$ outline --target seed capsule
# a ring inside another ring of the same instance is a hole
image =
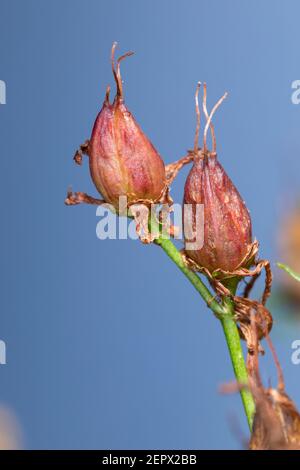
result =
[[[109,103],[109,88],[108,88],[103,106],[95,121],[89,146],[89,157],[91,177],[98,191],[102,194],[106,201],[112,204],[117,208],[120,196],[127,196],[128,206],[137,202],[157,202],[162,195],[166,184],[165,175],[165,167],[162,159],[150,141],[141,129],[125,105],[123,97],[122,81],[120,71],[120,61],[133,53],[128,53],[118,59],[116,69],[114,63],[114,52],[117,44],[115,42],[112,49],[112,68],[117,87],[117,92],[113,104]]]
[[[206,106],[206,86],[204,86],[203,108],[207,121],[204,133],[203,146],[201,150],[197,148],[198,136],[200,125],[200,116],[198,108],[198,87],[196,95],[196,104],[198,120],[194,152],[195,156],[195,161],[186,181],[184,193],[184,204],[192,204],[192,209],[190,217],[184,216],[184,229],[189,228],[189,234],[197,229],[196,212],[196,204],[204,204],[204,233],[203,248],[192,250],[186,250],[187,255],[200,266],[208,269],[211,273],[218,269],[233,272],[240,265],[247,254],[252,243],[251,224],[250,216],[247,208],[239,193],[217,158],[214,130],[211,120],[215,111],[226,95],[217,103],[208,117]],[[212,134],[213,152],[208,152],[206,145],[206,136],[209,126]]]

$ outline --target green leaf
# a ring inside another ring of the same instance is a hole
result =
[[[278,261],[277,265],[279,268],[284,270],[285,271],[292,277],[297,281],[300,282],[300,274],[291,269],[290,267],[282,263],[279,263]]]

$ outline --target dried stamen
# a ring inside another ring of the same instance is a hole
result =
[[[115,50],[117,46],[117,42],[114,42],[112,47],[111,54],[112,71],[116,82],[117,88],[117,96],[119,99],[123,99],[123,90],[121,74],[120,69],[120,62],[127,57],[128,57],[134,54],[134,52],[130,51],[121,56],[117,59],[117,66],[115,69],[115,62],[114,60]]]
[[[203,111],[207,121],[208,121],[209,117],[207,109],[207,87],[206,83],[204,83],[203,88]],[[210,126],[212,142],[212,151],[215,152],[216,152],[216,141],[214,129],[214,126],[212,122],[210,122]]]
[[[197,84],[195,96],[195,100],[196,118],[196,128],[194,142],[194,153],[196,156],[198,151],[199,145],[199,141],[200,123],[200,119],[201,115],[200,114],[199,103],[198,99],[201,82],[198,82]]]
[[[207,119],[206,125],[204,130],[203,141],[203,151],[205,152],[207,149],[207,134],[209,126],[211,128],[212,138],[213,143],[212,148],[213,153],[217,152],[216,151],[216,141],[213,127],[211,127],[213,115],[214,115],[216,111],[227,96],[229,94],[226,92],[218,101],[213,108],[208,118]],[[206,98],[206,84],[204,84],[203,108],[205,116],[207,117]]]

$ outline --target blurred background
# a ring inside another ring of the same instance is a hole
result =
[[[103,102],[106,84],[113,84],[109,58],[112,41],[118,41],[120,54],[132,49],[137,53],[122,66],[126,104],[167,163],[180,158],[193,143],[195,125],[194,104],[195,87],[198,80],[207,81],[209,108],[227,90],[230,95],[214,118],[219,158],[246,201],[252,216],[255,236],[260,242],[260,257],[269,258],[274,268],[274,295],[269,305],[276,320],[272,336],[285,373],[287,391],[300,407],[300,367],[291,363],[292,342],[300,338],[300,288],[274,265],[277,259],[300,271],[300,146],[299,142],[300,106],[292,103],[292,81],[300,79],[299,56],[299,25],[300,5],[298,1],[183,0],[87,0],[0,0],[0,78],[7,86],[6,104],[0,106],[1,170],[1,316],[0,339],[6,343],[7,365],[0,365],[0,444],[1,448],[136,449],[143,448],[206,449],[241,448],[248,433],[239,395],[221,396],[218,390],[220,385],[234,378],[222,331],[219,324],[184,277],[159,248],[130,240],[98,240],[96,236],[96,207],[64,207],[67,186],[97,196],[90,180],[87,162],[80,168],[71,161],[76,148],[89,137],[95,117]],[[264,379],[276,386],[276,373],[268,350],[261,367]],[[187,167],[177,179],[171,191],[175,201],[181,202]]]

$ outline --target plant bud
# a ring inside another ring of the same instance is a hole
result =
[[[112,50],[112,68],[117,87],[117,91],[113,104],[109,103],[109,88],[107,89],[106,98],[102,108],[96,119],[92,133],[89,148],[89,156],[91,177],[98,191],[102,194],[106,201],[112,204],[117,208],[120,196],[127,196],[128,206],[137,202],[157,202],[162,195],[166,184],[165,177],[165,167],[162,159],[150,141],[141,129],[125,105],[123,98],[122,81],[120,71],[120,61],[133,53],[128,53],[118,59],[116,69],[114,65],[114,51],[117,43],[114,43]]]
[[[246,256],[252,243],[251,224],[250,216],[247,208],[236,188],[217,159],[214,132],[211,121],[212,115],[226,95],[216,105],[209,117],[206,108],[206,87],[204,86],[204,93],[203,107],[207,120],[204,136],[203,149],[197,150],[194,163],[186,181],[184,193],[184,204],[192,204],[192,210],[184,214],[184,229],[189,228],[189,233],[197,231],[196,210],[196,204],[204,204],[204,224],[201,228],[204,232],[203,247],[195,250],[186,250],[187,255],[200,266],[208,269],[211,273],[218,269],[225,271],[234,272]],[[211,128],[213,145],[213,151],[209,152],[206,147],[206,134],[209,126]],[[199,125],[196,130],[199,132]],[[185,215],[189,213],[189,218]]]

